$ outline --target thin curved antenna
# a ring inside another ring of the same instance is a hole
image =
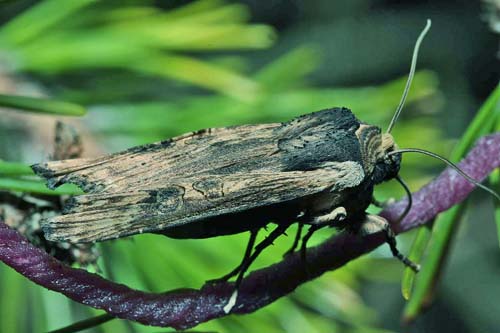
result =
[[[493,190],[483,185],[468,175],[452,162],[445,158],[432,152],[421,149],[415,148],[404,148],[406,149],[401,149],[390,152],[386,155],[393,155],[399,153],[414,152],[424,154],[435,158],[440,160],[445,163],[452,168],[463,177],[476,186],[491,194],[495,197],[500,201],[500,195]]]
[[[415,44],[412,59],[409,76],[408,77],[403,94],[395,113],[387,129],[387,133],[390,133],[396,122],[401,112],[407,97],[415,72],[418,55],[420,45],[423,39],[429,30],[431,26],[431,20],[427,19],[426,26],[420,34]]]
[[[398,224],[406,217],[409,212],[411,208],[413,203],[412,194],[408,186],[407,185],[399,175],[398,174],[395,178],[402,186],[404,189],[407,195],[408,199],[408,204],[405,209],[401,216],[400,216],[396,222],[396,224]]]

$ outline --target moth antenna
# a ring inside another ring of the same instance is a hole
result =
[[[476,186],[491,194],[495,197],[500,201],[500,195],[493,190],[483,185],[468,175],[463,171],[459,167],[449,160],[441,156],[426,150],[415,148],[404,148],[406,149],[401,149],[390,152],[386,155],[393,155],[398,153],[402,153],[413,152],[424,154],[440,160],[445,163],[452,168],[457,172],[463,177]]]
[[[390,133],[396,122],[401,112],[407,97],[415,72],[418,55],[420,45],[431,26],[431,20],[427,18],[427,22],[425,27],[420,34],[415,44],[411,64],[410,70],[406,84],[401,99],[394,115],[387,129],[387,133]]]
[[[408,186],[407,185],[399,175],[398,174],[395,178],[402,186],[404,189],[407,195],[408,199],[408,203],[404,211],[398,219],[397,222],[397,224],[403,220],[409,212],[411,208],[413,203],[412,194]]]

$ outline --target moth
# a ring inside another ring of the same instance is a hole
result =
[[[373,202],[373,192],[376,185],[392,179],[402,180],[397,176],[401,165],[401,154],[390,132],[404,103],[415,69],[416,57],[420,43],[430,26],[429,20],[415,46],[411,70],[402,100],[387,132],[383,133],[380,127],[363,123],[346,107],[337,107],[303,115],[287,122],[206,129],[190,133],[157,143],[137,147],[99,158],[55,161],[32,165],[33,171],[47,179],[50,189],[65,183],[72,183],[81,187],[86,194],[71,198],[66,204],[62,215],[50,218],[44,222],[43,229],[47,239],[55,241],[62,240],[76,243],[102,241],[146,232],[162,234],[174,238],[203,238],[250,232],[250,238],[243,261],[237,268],[222,279],[227,279],[237,274],[236,291],[245,272],[254,259],[293,223],[300,224],[290,252],[294,251],[302,238],[301,252],[305,261],[307,241],[316,230],[325,227],[334,227],[364,234],[384,231],[393,254],[405,264],[417,271],[419,267],[397,251],[395,236],[386,220],[378,216],[366,214],[366,209]],[[277,226],[265,240],[255,246],[257,231],[272,222]],[[225,311],[229,312],[236,299],[237,292],[231,298]],[[303,226],[309,226],[309,231],[301,238]]]

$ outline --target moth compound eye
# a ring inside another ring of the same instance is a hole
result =
[[[391,164],[395,165],[399,165],[401,163],[402,155],[399,153],[395,153],[397,154],[388,154],[387,157],[390,163]]]
[[[384,156],[383,162],[388,165],[393,164],[396,162],[396,159],[393,154],[390,154],[391,150],[390,150],[386,152]]]

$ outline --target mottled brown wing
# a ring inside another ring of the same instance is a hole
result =
[[[307,171],[235,173],[221,176],[198,176],[175,178],[152,189],[144,189],[114,193],[103,193],[83,195],[73,198],[69,204],[65,215],[54,217],[47,221],[43,227],[47,237],[53,240],[68,240],[74,242],[84,242],[105,240],[145,232],[153,232],[222,215],[235,213],[258,207],[262,207],[313,195],[322,191],[331,190],[339,193],[344,189],[358,185],[365,178],[360,164],[348,161],[338,163],[330,168]]]
[[[52,239],[68,239],[74,241],[86,241],[101,240],[149,231],[158,231],[194,222],[285,202],[309,196],[330,189],[340,195],[345,188],[351,188],[360,184],[364,177],[358,139],[356,135],[359,122],[349,110],[344,108],[335,108],[304,115],[284,123],[239,126],[219,129],[209,129],[185,135],[159,143],[142,146],[96,159],[82,159],[50,162],[32,166],[36,173],[47,178],[49,187],[56,187],[63,183],[75,183],[85,191],[87,195],[76,197],[66,211],[66,215],[53,218],[44,226],[47,236]]]
[[[237,126],[225,128],[208,129],[191,133],[161,142],[132,148],[122,152],[94,159],[80,159],[55,161],[33,165],[34,172],[48,179],[48,187],[54,188],[64,183],[74,183],[88,193],[119,193],[142,189],[153,188],[169,183],[172,178],[209,174],[216,175],[222,175],[236,172],[250,172],[254,170],[278,171],[281,165],[274,154],[278,148],[276,134],[276,130],[281,128],[281,123],[270,124]]]
[[[304,115],[287,122],[255,125],[247,125],[198,131],[161,142],[137,147],[118,153],[95,159],[84,159],[57,161],[39,164],[32,166],[36,173],[48,179],[48,186],[53,188],[67,182],[76,184],[88,193],[119,193],[142,189],[150,189],[169,183],[172,178],[183,177],[212,175],[217,177],[235,173],[298,171],[314,170],[323,168],[325,163],[351,161],[362,164],[360,149],[356,131],[360,126],[359,122],[347,108],[334,108]]]

